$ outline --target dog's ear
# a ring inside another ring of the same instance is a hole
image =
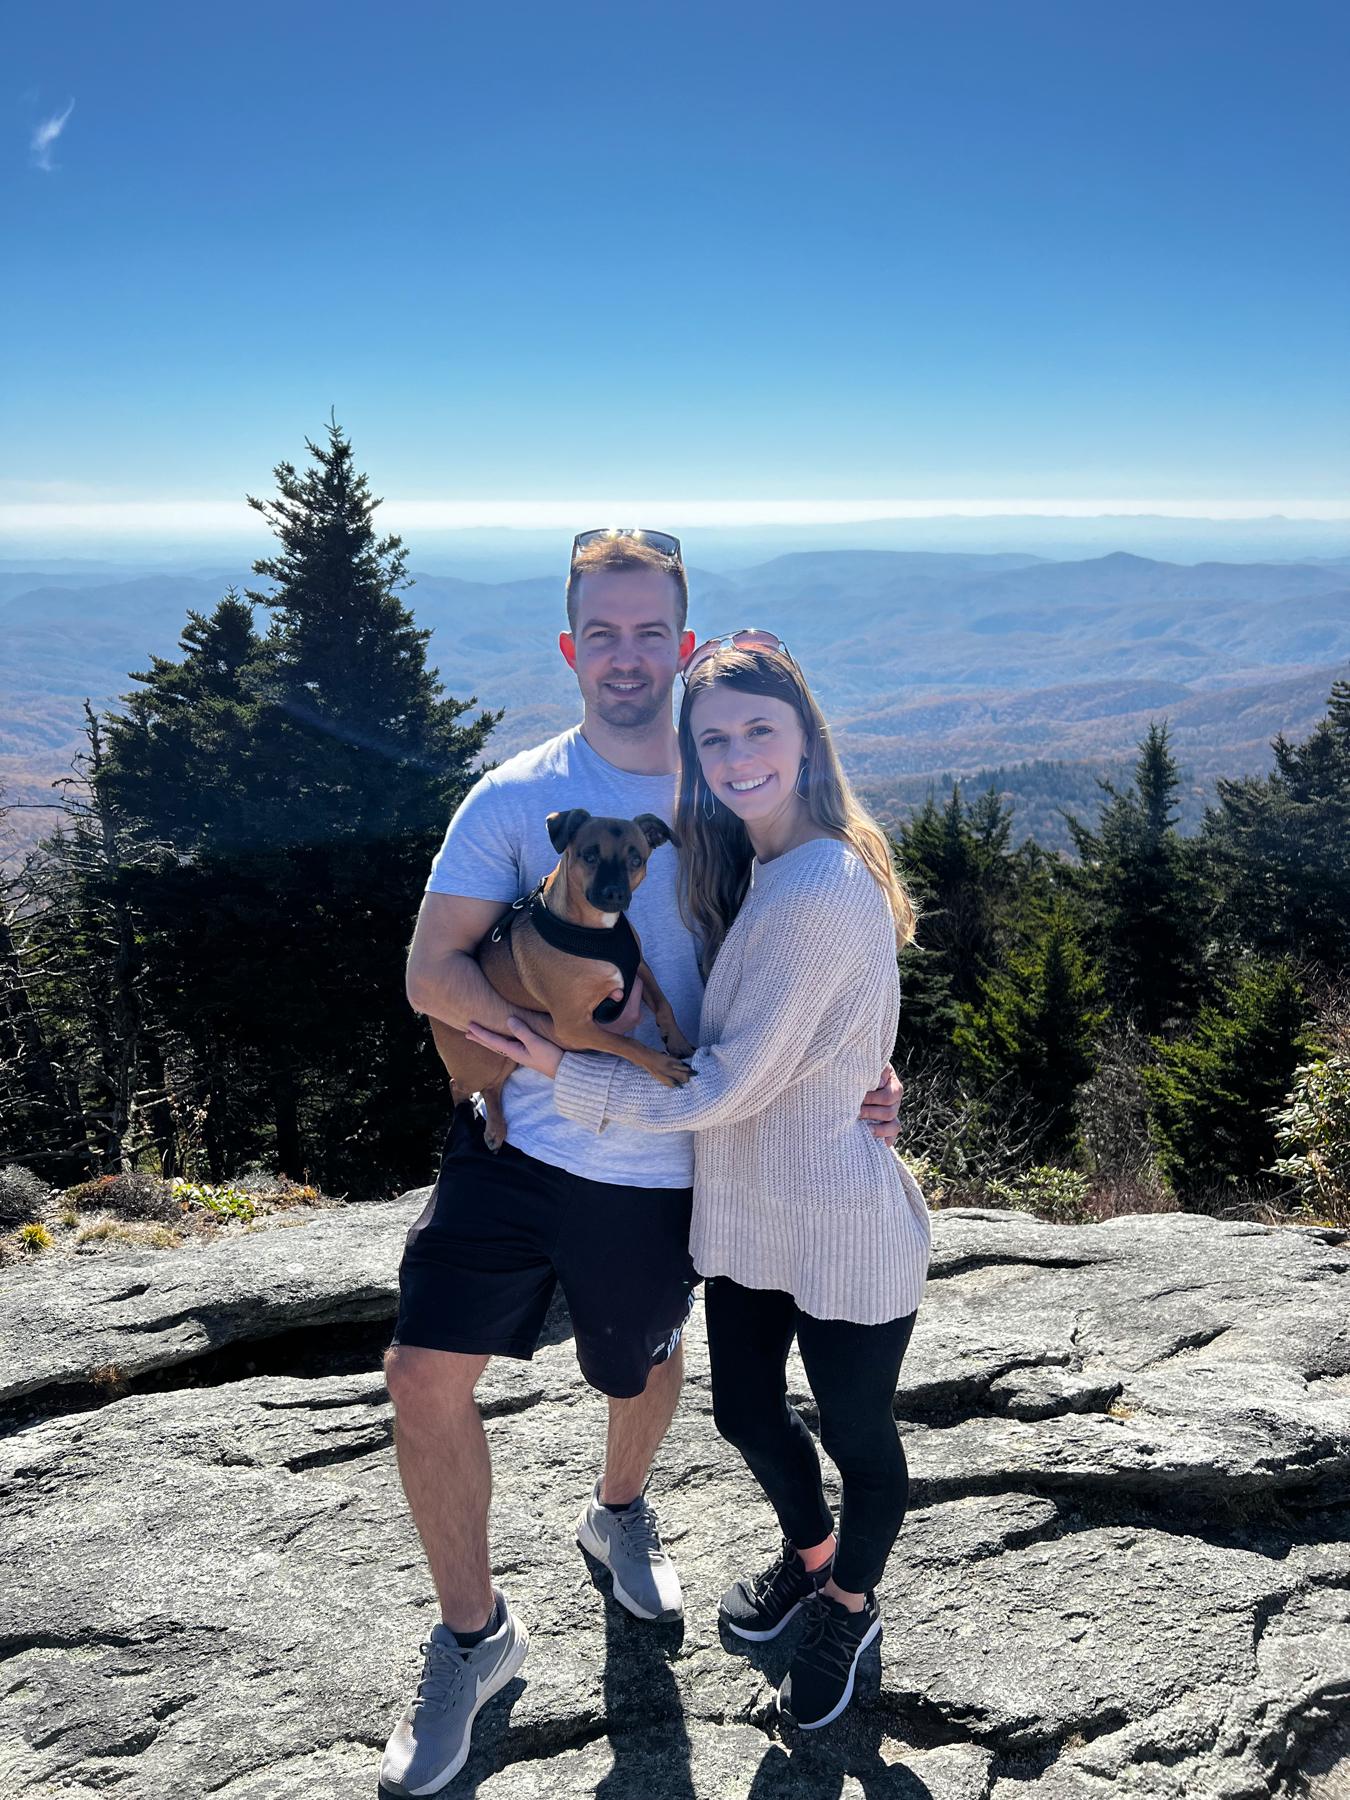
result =
[[[679,841],[672,829],[659,816],[649,813],[636,815],[634,822],[646,838],[650,849],[654,849],[664,843],[669,842],[678,848]]]
[[[546,825],[552,845],[560,854],[564,852],[582,825],[590,819],[591,814],[584,809],[577,808],[564,811],[556,811],[547,816]]]

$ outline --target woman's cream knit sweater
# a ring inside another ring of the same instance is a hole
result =
[[[607,1055],[568,1053],[562,1060],[554,1090],[561,1113],[599,1133],[609,1121],[651,1130],[696,1131],[691,1253],[700,1275],[729,1277],[747,1287],[787,1291],[810,1316],[871,1324],[906,1315],[918,1306],[929,1261],[930,1225],[924,1198],[904,1163],[857,1118],[862,1097],[875,1086],[893,1048],[900,999],[894,931],[887,899],[861,859],[842,841],[818,838],[753,868],[751,889],[716,958],[704,997],[694,1078],[682,1089],[666,1089],[632,1064]]]

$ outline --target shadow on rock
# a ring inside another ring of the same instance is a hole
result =
[[[874,1706],[881,1679],[879,1652],[874,1647],[865,1654],[859,1666],[854,1701],[839,1721],[816,1732],[804,1733],[787,1721],[781,1721],[782,1741],[771,1745],[761,1761],[745,1800],[803,1800],[837,1800],[849,1778],[860,1786],[867,1800],[933,1800],[928,1782],[895,1757],[894,1739],[890,1739],[891,1761],[882,1757],[882,1742],[887,1739],[886,1722]]]
[[[727,1654],[740,1659],[756,1669],[775,1690],[779,1687],[787,1672],[797,1642],[801,1634],[800,1620],[791,1622],[772,1640],[756,1642],[739,1637],[719,1618],[718,1629],[721,1646]]]
[[[682,1706],[671,1665],[684,1643],[684,1621],[665,1623],[636,1620],[613,1597],[610,1572],[585,1550],[581,1551],[593,1583],[604,1599],[605,1656],[602,1681],[604,1712],[614,1765],[595,1787],[595,1800],[645,1800],[651,1789],[651,1732],[659,1729],[663,1739],[661,1800],[697,1800],[691,1772],[691,1755]]]
[[[875,1706],[881,1687],[880,1642],[868,1648],[858,1665],[853,1702],[839,1721],[818,1731],[804,1732],[775,1713],[768,1728],[780,1731],[782,1741],[769,1745],[745,1800],[803,1800],[837,1800],[848,1778],[858,1783],[868,1800],[931,1800],[932,1791],[925,1780],[894,1757],[894,1739],[888,1739],[887,1722]],[[775,1684],[786,1674],[798,1633],[795,1629],[767,1645],[746,1645],[727,1633],[728,1640]],[[892,1760],[884,1760],[881,1751],[883,1739],[891,1743]]]

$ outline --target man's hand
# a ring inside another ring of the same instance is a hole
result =
[[[888,1063],[877,1087],[865,1096],[859,1117],[869,1128],[875,1138],[893,1147],[900,1134],[899,1116],[904,1089],[903,1084],[893,1068]]]
[[[643,984],[640,976],[635,976],[628,1002],[621,1013],[613,1020],[603,1025],[603,1029],[615,1035],[624,1036],[630,1035],[638,1024],[642,1005]],[[624,991],[620,988],[611,991],[610,998],[617,1002],[622,1000]]]

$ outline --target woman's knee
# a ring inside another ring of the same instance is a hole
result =
[[[844,1479],[886,1484],[905,1479],[907,1471],[902,1442],[893,1416],[887,1411],[876,1418],[840,1420],[822,1414],[820,1432],[821,1445]]]
[[[784,1402],[776,1407],[752,1404],[743,1397],[718,1396],[715,1391],[713,1409],[714,1423],[721,1437],[734,1447],[743,1451],[780,1442],[785,1431],[793,1428],[793,1419]]]

